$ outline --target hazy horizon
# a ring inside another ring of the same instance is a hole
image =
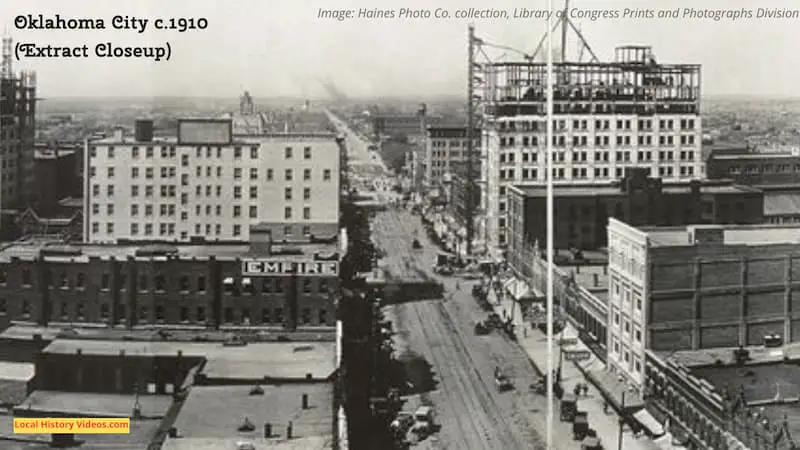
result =
[[[90,54],[95,43],[110,42],[115,46],[158,46],[170,42],[171,60],[156,62],[145,59],[84,58],[80,59],[30,58],[14,61],[14,70],[36,70],[40,96],[47,98],[88,97],[178,97],[231,98],[247,90],[256,98],[304,98],[323,99],[327,97],[322,81],[328,80],[349,98],[421,98],[434,96],[457,97],[466,90],[467,32],[468,20],[452,19],[335,20],[318,18],[318,8],[338,9],[378,8],[376,4],[360,0],[341,0],[335,3],[316,0],[277,5],[255,0],[195,0],[191,4],[148,0],[125,4],[94,0],[58,1],[50,0],[0,2],[0,17],[6,18],[4,25],[15,42],[65,46],[89,45]],[[797,19],[752,19],[630,19],[573,20],[601,60],[611,60],[615,46],[630,44],[651,45],[660,63],[701,63],[704,96],[800,97],[800,86],[793,80],[800,69],[796,40]],[[473,20],[478,38],[531,53],[545,31],[544,19]],[[546,1],[500,0],[491,3],[472,0],[408,0],[403,2],[383,1],[379,8],[443,8],[449,11],[473,8],[505,9],[546,7]],[[102,18],[105,22],[106,30],[20,30],[15,27],[15,16],[28,14],[48,18],[58,13],[65,18]],[[573,0],[569,6],[584,9],[663,9],[697,7],[697,3],[686,0]],[[703,9],[800,8],[791,0],[766,0],[757,4],[743,0],[710,0],[702,2]],[[181,33],[153,29],[154,18],[207,18],[208,28]],[[143,34],[133,30],[113,30],[111,20],[115,14],[150,19],[148,28]],[[569,53],[575,55],[579,44],[570,32]],[[502,51],[486,50],[494,60],[500,60]],[[559,32],[554,35],[554,46],[561,42]]]

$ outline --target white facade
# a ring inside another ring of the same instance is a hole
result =
[[[648,255],[649,243],[647,234],[611,217],[609,222],[608,233],[609,274],[607,338],[608,363],[610,367],[624,377],[630,385],[639,390],[643,387],[645,376],[645,351],[648,346],[646,329],[649,298],[649,264]]]
[[[340,186],[340,148],[333,134],[291,133],[248,137],[241,139],[221,135],[218,121],[204,121],[210,124],[208,131],[199,120],[186,130],[196,137],[207,136],[207,142],[190,142],[183,138],[140,142],[118,136],[85,143],[84,234],[87,243],[113,243],[120,239],[188,242],[192,237],[215,241],[248,241],[250,225],[269,225],[274,240],[303,240],[312,235],[328,237],[338,233]]]
[[[705,177],[705,165],[701,153],[702,133],[700,115],[659,114],[644,116],[612,114],[558,114],[554,120],[553,165],[553,184],[608,184],[623,177],[626,168],[649,168],[650,176],[662,178],[665,182],[684,182]],[[490,248],[497,249],[507,245],[506,227],[507,205],[505,191],[509,185],[540,186],[546,184],[546,117],[540,115],[500,117],[483,133],[484,181],[483,204],[486,215],[486,239]]]

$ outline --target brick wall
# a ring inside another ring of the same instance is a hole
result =
[[[707,246],[654,248],[651,252],[651,293],[648,320],[653,350],[692,349],[762,344],[765,334],[780,334],[788,342],[800,342],[800,288],[793,285],[800,282],[800,256],[795,245],[773,245],[769,246]]]
[[[87,261],[14,260],[0,266],[0,313],[6,312],[11,320],[35,322],[44,325],[56,322],[73,322],[119,324],[182,324],[203,326],[218,323],[242,324],[249,314],[249,324],[292,328],[296,325],[335,327],[335,297],[330,293],[338,291],[338,277],[253,277],[247,286],[241,275],[241,262],[209,259],[173,259],[164,261],[122,260],[91,258]],[[222,282],[228,277],[234,282],[228,286]]]

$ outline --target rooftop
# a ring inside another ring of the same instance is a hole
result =
[[[800,214],[800,196],[796,193],[765,193],[764,200],[764,216],[768,216],[795,215]]]
[[[796,244],[800,243],[800,225],[791,226],[785,225],[722,225],[702,226],[695,225],[684,227],[643,227],[638,230],[647,233],[651,247],[690,246],[694,244],[690,241],[691,228],[721,230],[723,235],[722,245],[767,245]]]
[[[126,356],[152,357],[176,356],[180,350],[183,356],[205,357],[207,361],[202,372],[210,379],[260,380],[265,378],[276,379],[305,379],[309,373],[314,380],[328,379],[337,368],[336,353],[336,342],[307,342],[303,343],[291,342],[250,343],[244,346],[225,346],[221,343],[204,342],[144,341],[117,341],[70,339],[56,339],[41,352],[45,354],[75,354],[79,349],[83,355],[99,355],[110,356],[117,355],[124,351]]]
[[[93,340],[164,341],[163,331],[165,327],[157,327],[144,326],[135,329],[117,328],[108,328],[104,325],[100,326],[86,326],[78,328],[71,326],[49,326],[45,327],[33,325],[14,324],[0,334],[0,339],[15,340],[33,340],[38,334],[43,341],[52,341],[60,337],[76,340]],[[322,330],[312,329],[289,332],[282,329],[266,329],[254,327],[233,327],[227,330],[214,331],[196,327],[186,328],[175,326],[166,328],[170,342],[195,342],[200,339],[209,342],[224,342],[235,334],[250,342],[335,342],[335,333],[328,329]]]
[[[595,197],[625,195],[620,186],[605,184],[603,185],[587,185],[583,186],[579,185],[560,185],[554,186],[554,197]],[[740,185],[734,185],[727,182],[706,182],[701,185],[700,192],[704,194],[735,194],[759,192],[759,190],[751,187]],[[545,186],[518,186],[511,186],[511,191],[519,193],[526,197],[546,197],[547,193]],[[663,193],[672,195],[687,194],[691,193],[691,187],[687,184],[673,185],[665,184],[661,187]]]
[[[247,442],[253,444],[256,449],[281,450],[327,450],[332,448],[330,437],[315,436],[288,440],[279,438],[265,439],[261,438],[244,440],[237,438],[190,438],[168,439],[161,448],[163,450],[226,450],[235,449],[238,443],[243,442]]]
[[[133,395],[79,393],[72,393],[52,391],[34,391],[14,413],[18,417],[34,416],[53,413],[75,417],[128,417],[132,415],[135,399]],[[164,417],[172,404],[172,396],[141,395],[139,401],[144,419],[130,421],[130,434],[119,434],[75,435],[76,440],[83,441],[82,448],[103,449],[123,449],[146,448],[156,435]],[[26,447],[21,446],[16,448],[43,448],[33,444]],[[6,446],[5,440],[2,448],[15,448]],[[50,447],[44,444],[44,448]]]
[[[131,417],[137,396],[125,394],[102,394],[79,392],[45,391],[40,390],[31,393],[19,407],[15,408],[15,416],[24,417],[45,413],[75,414],[73,417]],[[172,404],[172,395],[140,395],[138,399],[143,417],[155,419],[163,418]]]
[[[275,440],[286,440],[286,427],[291,421],[293,438],[299,439],[313,437],[331,438],[334,417],[333,402],[333,383],[317,383],[313,384],[294,384],[261,386],[265,395],[250,395],[251,386],[246,385],[232,386],[192,386],[174,424],[181,439],[203,438],[251,440],[264,437],[264,425],[270,423]],[[255,431],[241,432],[237,430],[246,419],[255,427]],[[308,409],[302,409],[302,394],[308,395]]]
[[[28,241],[20,241],[4,244],[0,248],[0,262],[10,262],[13,257],[25,260],[32,260],[38,258],[43,250],[49,253],[44,259],[56,261],[61,260],[80,262],[87,262],[92,257],[104,259],[125,259],[129,257],[137,257],[137,251],[146,251],[156,249],[175,251],[179,259],[206,259],[212,256],[221,260],[233,260],[237,258],[245,258],[250,250],[250,243],[233,244],[179,245],[127,244],[94,244],[72,243],[67,245],[54,239],[35,239]],[[299,242],[295,243],[272,243],[272,257],[289,260],[301,260],[308,259],[316,253],[323,254],[337,253],[339,251],[338,242],[329,243],[325,242]],[[149,256],[140,259],[153,259]]]

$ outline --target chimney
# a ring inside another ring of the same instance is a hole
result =
[[[293,435],[292,437],[293,425],[291,421],[287,424],[286,435],[287,439],[292,439]]]
[[[172,438],[177,438],[178,436],[177,428],[175,427],[171,427],[168,432],[169,437]]]
[[[308,398],[308,394],[304,393],[303,392],[301,399],[301,405],[304,410],[309,408]]]
[[[138,142],[151,142],[153,139],[153,121],[148,119],[141,119],[135,121],[135,140]]]
[[[264,436],[265,438],[269,438],[272,437],[272,424],[268,422],[267,421],[264,425]]]

